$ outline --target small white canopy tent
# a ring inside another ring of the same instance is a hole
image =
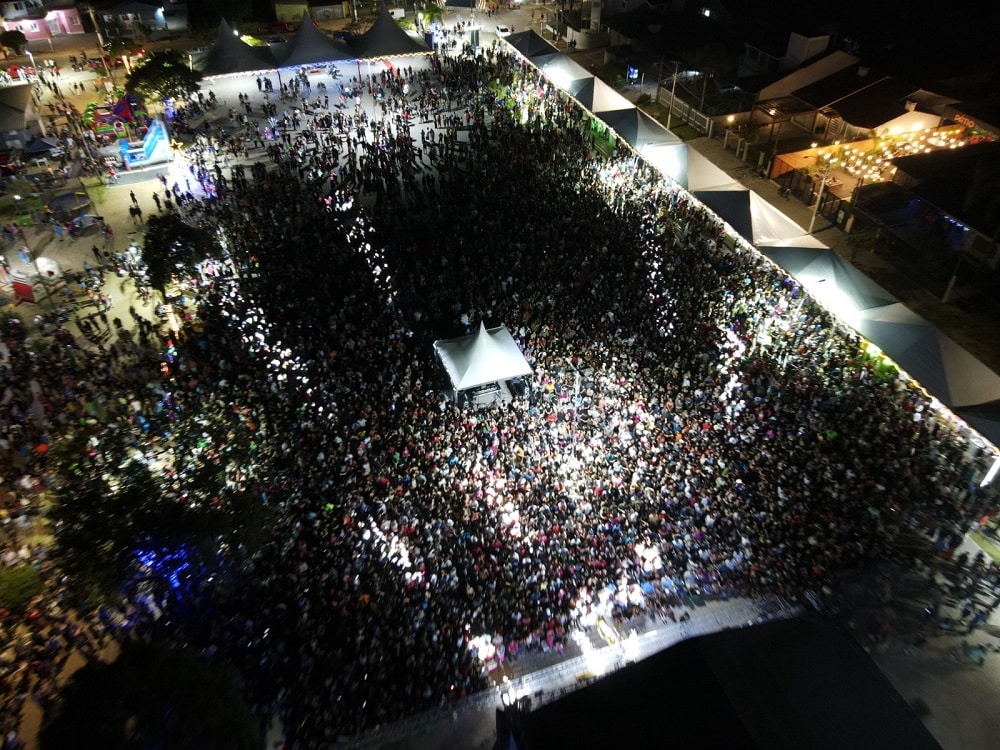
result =
[[[433,346],[448,374],[455,392],[459,392],[481,385],[523,376],[531,376],[532,370],[506,326],[488,329],[481,323],[477,333],[452,339],[435,341]]]

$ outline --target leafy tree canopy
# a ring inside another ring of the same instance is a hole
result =
[[[226,665],[205,662],[190,650],[173,650],[154,644],[135,642],[125,647],[116,661],[110,664],[92,661],[75,673],[63,689],[61,702],[46,712],[39,738],[39,750],[59,750],[86,747],[120,750],[131,748],[189,748],[201,750],[263,750],[264,740],[260,725],[237,690],[238,674]]]
[[[113,592],[137,572],[140,552],[187,549],[215,536],[221,530],[223,519],[206,508],[186,506],[177,498],[163,493],[147,467],[137,461],[125,465],[113,486],[95,472],[78,483],[66,486],[52,513],[58,525],[56,556],[65,571],[92,592]]]
[[[0,33],[0,45],[15,50],[19,55],[27,44],[27,37],[19,30],[5,30]]]
[[[202,76],[200,72],[191,70],[187,56],[176,50],[168,49],[150,53],[142,64],[135,68],[125,83],[125,90],[138,96],[146,101],[153,101],[176,97],[187,97],[197,92],[200,87]]]
[[[31,565],[21,565],[0,568],[0,607],[17,611],[24,609],[30,601],[42,591],[43,586],[40,574]]]
[[[147,265],[151,285],[162,292],[171,279],[181,268],[189,268],[195,263],[217,252],[217,242],[207,230],[189,225],[176,215],[168,214],[151,216],[148,221],[143,257]]]

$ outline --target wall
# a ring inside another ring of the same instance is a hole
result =
[[[575,40],[577,49],[580,50],[592,49],[607,46],[609,42],[609,34],[604,32],[598,33],[591,32],[590,30],[577,30],[567,26],[564,39],[567,43],[571,41]]]
[[[858,62],[858,58],[841,51],[836,51],[791,73],[761,90],[759,97],[759,101],[787,96],[796,90],[829,76]]]
[[[46,21],[41,19],[34,20],[30,19],[19,19],[15,21],[5,21],[4,28],[8,30],[20,30],[29,41],[33,40],[46,39],[50,37],[50,32],[49,27]]]
[[[330,3],[332,4],[318,6],[314,5],[310,7],[311,17],[316,21],[328,21],[336,19],[340,19],[349,18],[351,14],[349,3]]]
[[[829,45],[830,37],[825,35],[809,37],[793,32],[789,37],[785,55],[780,64],[780,70],[794,70],[808,60],[826,51]]]
[[[275,17],[278,22],[291,23],[298,23],[302,18],[303,13],[308,10],[308,5],[304,2],[275,2],[274,7]]]

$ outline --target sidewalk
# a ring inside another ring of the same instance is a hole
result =
[[[930,633],[921,645],[913,647],[914,633],[901,628],[907,604],[919,607],[930,601],[936,588],[932,588],[918,596],[894,601],[890,612],[899,617],[900,631],[871,652],[871,657],[908,703],[925,706],[924,724],[945,750],[986,750],[996,747],[996,739],[1000,734],[1000,715],[993,708],[1000,703],[1000,609],[992,611],[986,623],[968,634],[961,624],[947,630],[927,627]],[[961,613],[957,602],[946,595],[938,611],[938,619],[949,618],[957,622]],[[967,553],[970,560],[981,550],[967,535],[954,555]],[[984,646],[985,662],[981,667],[967,656],[969,648]],[[947,584],[949,575],[937,572],[932,575],[935,581]],[[989,605],[981,594],[978,602]]]

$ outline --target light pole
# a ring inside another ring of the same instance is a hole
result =
[[[959,270],[963,260],[963,253],[961,249],[957,252],[957,259],[952,273],[941,300],[942,304],[947,304],[951,298],[958,280]]]
[[[725,151],[728,145],[728,139],[731,134],[731,129],[734,123],[735,119],[735,115],[728,115],[726,121],[726,132],[724,138],[724,143],[723,145]]]
[[[829,174],[832,168],[837,161],[836,159],[831,159],[826,155],[822,155],[825,163],[822,169],[822,178],[817,196],[817,200],[813,207],[807,234],[812,234],[820,204],[822,201],[823,194]]]

